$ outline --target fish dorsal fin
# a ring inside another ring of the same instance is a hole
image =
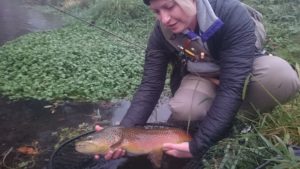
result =
[[[163,153],[163,152],[160,148],[159,150],[155,150],[155,151],[149,153],[148,157],[150,161],[151,161],[155,168],[161,168],[161,164]]]

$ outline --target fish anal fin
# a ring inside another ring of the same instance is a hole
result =
[[[151,161],[155,168],[159,168],[161,167],[161,163],[163,155],[163,151],[160,149],[161,150],[156,150],[152,152],[149,153],[148,157],[150,161]]]

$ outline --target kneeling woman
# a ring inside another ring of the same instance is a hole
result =
[[[149,39],[146,51],[144,70],[142,81],[134,97],[126,115],[120,125],[129,126],[145,124],[157,103],[165,83],[168,63],[173,64],[173,72],[171,76],[171,89],[173,96],[170,101],[170,106],[173,113],[170,120],[174,122],[191,120],[198,128],[193,137],[192,141],[180,144],[166,144],[164,148],[168,154],[178,157],[201,157],[211,146],[224,137],[231,127],[235,116],[241,107],[247,110],[254,108],[259,111],[263,111],[273,108],[277,104],[286,102],[299,91],[300,83],[296,71],[284,60],[279,57],[262,54],[262,49],[256,25],[247,8],[237,0],[143,0],[157,17],[157,21]],[[241,99],[245,82],[250,77],[246,99]],[[119,157],[121,151],[110,152],[109,157]]]

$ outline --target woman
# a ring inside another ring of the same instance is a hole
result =
[[[143,0],[154,13],[158,20],[150,36],[146,52],[143,79],[121,124],[126,127],[145,124],[156,104],[164,87],[168,63],[172,63],[173,69],[171,77],[171,89],[173,96],[170,101],[172,115],[170,121],[178,122],[191,120],[198,128],[194,134],[192,141],[179,144],[165,144],[164,149],[167,154],[180,158],[193,157],[201,157],[214,144],[219,140],[225,137],[232,125],[233,120],[240,107],[250,110],[249,104],[254,106],[256,110],[264,111],[276,106],[277,102],[284,103],[299,91],[300,83],[297,74],[289,64],[281,58],[262,54],[261,49],[257,42],[258,38],[255,34],[255,25],[247,10],[239,1],[233,0]],[[106,159],[117,158],[125,154],[122,149],[107,153]],[[251,80],[248,85],[246,97],[243,101],[242,95],[245,82],[249,76]]]

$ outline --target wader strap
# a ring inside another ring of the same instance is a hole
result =
[[[255,31],[256,41],[255,45],[258,50],[263,50],[264,45],[266,41],[266,31],[263,24],[263,18],[262,14],[255,9],[248,5],[244,3],[241,3],[247,10],[251,17],[254,22],[255,26]]]
[[[192,39],[188,37],[188,33],[186,34],[183,33],[177,34],[174,33],[168,29],[161,23],[160,24],[161,30],[165,38],[168,42],[172,46],[180,53],[181,51],[186,57],[186,59],[195,62],[212,62],[213,60],[208,49],[204,43],[202,42],[200,37],[198,38],[194,38]]]
[[[178,51],[178,56],[182,62],[183,63],[187,65],[187,69],[190,73],[201,76],[206,77],[217,77],[219,74],[220,69],[219,65],[215,62],[208,49],[202,41],[200,37],[198,38],[193,38],[193,40],[190,39],[187,34],[182,33],[176,34],[172,32],[168,29],[161,23],[160,24],[161,30],[165,38],[168,42],[172,46]]]

